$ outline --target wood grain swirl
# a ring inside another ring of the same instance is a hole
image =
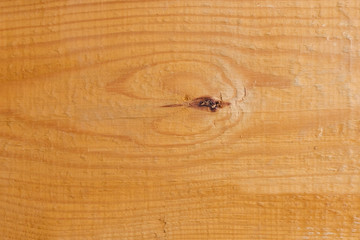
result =
[[[201,0],[197,1],[141,0],[130,1],[98,0],[71,1],[67,0],[2,0],[0,7],[0,239],[18,239],[110,239],[132,240],[137,239],[171,240],[190,239],[280,239],[293,240],[333,239],[360,240],[360,53],[360,0],[258,0]]]

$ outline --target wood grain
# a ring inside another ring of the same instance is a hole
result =
[[[333,239],[360,240],[360,1],[356,0],[243,0],[122,1],[100,0],[2,0],[0,7],[0,239],[72,239],[161,239],[165,240],[196,239],[287,239]],[[214,112],[206,108],[191,107],[191,100],[205,96],[230,103]],[[175,107],[160,107],[166,105],[180,105]]]

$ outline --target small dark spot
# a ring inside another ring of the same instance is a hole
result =
[[[162,225],[163,231],[163,233],[166,234],[166,227],[167,223],[165,219],[165,216],[164,218],[160,218],[159,221],[162,222],[163,226]]]

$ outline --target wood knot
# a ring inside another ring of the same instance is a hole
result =
[[[216,99],[208,96],[204,96],[202,97],[196,98],[191,101],[190,104],[191,107],[206,108],[213,112],[216,112],[218,108],[222,108],[226,106],[230,105],[230,103],[226,102],[221,99]]]
[[[215,112],[220,108],[222,108],[230,105],[230,103],[228,102],[223,101],[222,98],[221,93],[220,95],[220,99],[208,96],[204,96],[192,99],[182,104],[175,104],[165,105],[161,107],[176,107],[181,106],[190,107],[198,109],[204,109],[212,111],[210,112]]]

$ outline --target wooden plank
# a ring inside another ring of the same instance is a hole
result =
[[[3,0],[0,5],[0,233],[3,239],[164,239],[168,240],[183,239],[337,239],[360,240],[360,67],[360,2],[356,0],[262,0],[258,1],[202,0],[167,1],[163,0],[114,1],[110,0],[54,1]]]

